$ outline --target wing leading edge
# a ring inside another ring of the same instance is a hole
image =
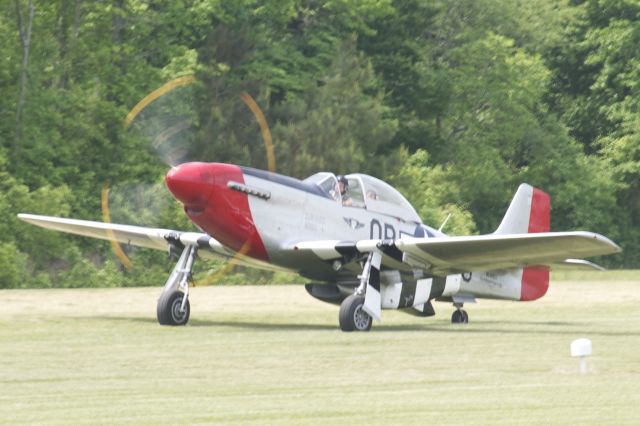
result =
[[[168,241],[166,237],[171,234],[181,235],[181,233],[167,229],[153,228],[90,221],[28,214],[19,214],[18,218],[24,221],[43,228],[88,237],[106,240],[115,240],[123,244],[131,245],[161,250],[166,250],[168,247]]]
[[[550,267],[575,263],[575,258],[612,254],[621,251],[619,246],[604,236],[588,232],[544,232],[531,234],[509,234],[505,235],[493,234],[477,236],[422,238],[403,238],[395,241],[365,240],[357,242],[333,241],[310,241],[298,243],[294,246],[294,250],[311,250],[324,260],[339,259],[350,245],[352,250],[363,253],[378,250],[384,253],[382,265],[394,268],[401,262],[417,268],[423,269],[434,275],[445,275],[464,272],[517,268],[536,265]]]
[[[172,243],[184,246],[196,246],[201,250],[198,252],[208,257],[220,256],[227,259],[232,258],[241,265],[271,270],[278,269],[268,264],[252,259],[246,256],[240,255],[228,249],[206,233],[184,232],[169,229],[153,228],[91,221],[20,213],[17,217],[24,221],[43,228],[88,237],[111,241],[115,240],[122,244],[167,251]]]

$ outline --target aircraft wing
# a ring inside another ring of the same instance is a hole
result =
[[[17,218],[42,228],[83,236],[111,241],[116,241],[122,244],[161,250],[166,251],[174,244],[185,246],[191,245],[199,248],[198,255],[208,258],[220,258],[231,259],[234,264],[261,269],[275,271],[284,271],[285,269],[250,257],[233,251],[227,248],[214,238],[205,233],[189,232],[158,228],[150,228],[138,226],[109,223],[20,213]]]
[[[295,245],[294,250],[310,250],[325,260],[338,259],[348,254],[352,257],[354,252],[366,253],[378,250],[383,254],[382,265],[397,269],[400,263],[416,268],[422,269],[434,275],[444,275],[463,272],[508,269],[537,265],[547,266],[576,264],[575,258],[612,254],[621,251],[617,245],[602,235],[588,232],[548,232],[544,233],[512,234],[493,234],[477,236],[422,238],[404,238],[393,241],[377,240],[365,240],[357,242],[333,241],[315,241],[301,242]]]
[[[206,248],[215,253],[227,257],[232,257],[233,253],[226,249],[216,240],[204,233],[184,232],[166,229],[154,228],[99,222],[28,214],[18,214],[19,218],[24,221],[41,227],[62,232],[111,241],[115,240],[123,244],[162,250],[167,250],[171,242],[180,243],[184,245],[196,245],[200,248]]]

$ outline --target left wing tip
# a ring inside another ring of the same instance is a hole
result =
[[[27,222],[32,223],[37,220],[40,216],[32,214],[26,213],[18,213],[17,216],[17,218],[23,221]]]

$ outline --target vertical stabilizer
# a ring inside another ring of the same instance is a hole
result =
[[[527,233],[548,232],[550,229],[550,198],[548,194],[527,184],[521,184],[512,200],[506,213],[495,233],[498,234],[516,234]]]
[[[550,232],[550,196],[544,192],[527,184],[521,184],[512,200],[510,205],[495,234],[516,234],[546,232]],[[521,278],[516,285],[520,285],[520,300],[525,301],[538,299],[546,294],[549,284],[549,271],[547,267],[535,266],[529,266],[521,269]]]

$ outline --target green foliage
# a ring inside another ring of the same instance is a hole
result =
[[[19,288],[25,286],[27,278],[27,255],[19,251],[14,243],[0,243],[0,288]]]
[[[451,235],[469,235],[475,233],[476,227],[471,213],[462,206],[452,201],[460,198],[459,189],[455,187],[455,183],[448,181],[447,175],[440,165],[429,165],[429,154],[423,150],[419,150],[405,159],[406,163],[397,175],[390,178],[398,190],[405,194],[425,223],[437,226],[443,223],[451,215],[442,231]]]
[[[286,174],[302,178],[321,170],[332,170],[339,174],[355,170],[377,174],[381,172],[381,162],[375,155],[380,147],[388,144],[396,131],[397,121],[386,117],[389,109],[384,105],[382,95],[375,91],[376,82],[372,67],[354,48],[353,43],[345,42],[319,85],[313,80],[302,96],[292,96],[280,105],[274,115],[281,117],[273,132],[278,152],[278,163],[286,165],[280,169]]]
[[[79,249],[75,248],[69,248],[65,254],[69,267],[61,270],[57,274],[53,287],[70,287],[74,288],[93,287],[97,287],[105,284],[98,280],[98,270],[94,264],[88,259],[84,257]]]
[[[608,228],[624,249],[624,253],[618,257],[620,264],[635,265],[639,257],[640,237],[639,225],[640,209],[640,146],[638,117],[640,93],[640,58],[637,47],[640,40],[640,8],[635,1],[602,0],[598,1],[585,1],[580,7],[579,18],[567,30],[570,42],[553,47],[552,70],[557,77],[552,97],[554,109],[560,113],[573,136],[584,146],[586,151],[598,154],[591,157],[602,164],[596,167],[598,175],[594,177],[583,176],[587,182],[594,182],[607,190],[607,203],[599,203],[604,212],[594,207],[595,215],[604,228]]]
[[[279,172],[302,178],[320,170],[365,172],[393,182],[409,198],[426,223],[438,227],[449,213],[453,214],[444,231],[450,234],[484,233],[495,229],[519,183],[526,181],[552,194],[552,227],[557,230],[587,229],[609,235],[625,249],[624,255],[605,259],[612,266],[637,267],[640,256],[640,53],[640,8],[634,0],[535,1],[479,0],[467,3],[454,0],[419,1],[367,0],[172,1],[120,0],[113,2],[35,2],[34,31],[30,46],[21,123],[17,116],[23,54],[14,2],[0,2],[0,91],[0,248],[4,267],[0,287],[134,286],[163,283],[172,266],[163,253],[125,248],[135,267],[125,272],[106,243],[45,231],[15,219],[21,211],[98,220],[102,218],[100,191],[108,183],[111,221],[189,230],[195,229],[161,184],[168,163],[187,160],[228,161],[266,169],[265,149],[258,123],[239,95],[246,91],[259,103],[271,127]],[[171,79],[194,74],[198,82],[175,90],[148,105],[127,130],[122,119],[142,98]],[[297,278],[236,268],[223,282],[289,282]],[[215,263],[198,266],[205,277],[216,273],[224,264]],[[185,129],[161,141],[162,133],[174,125]]]

